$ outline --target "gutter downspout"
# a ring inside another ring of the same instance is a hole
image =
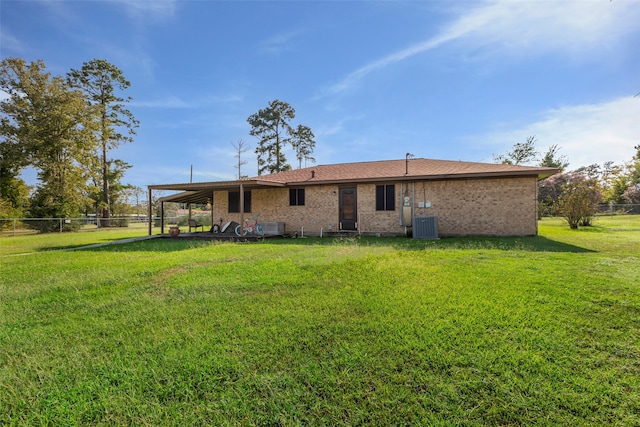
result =
[[[404,225],[402,219],[402,210],[403,202],[402,204],[403,192],[403,182],[400,182],[400,200],[399,219],[399,224],[400,226]],[[405,235],[406,233],[406,226],[405,228]]]

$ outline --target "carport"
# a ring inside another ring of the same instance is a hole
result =
[[[179,193],[159,198],[160,208],[160,233],[164,234],[165,230],[164,217],[164,203],[204,204],[213,203],[214,191],[239,191],[240,203],[239,201],[240,217],[240,224],[244,223],[244,191],[260,188],[271,187],[285,187],[284,183],[275,182],[256,179],[242,179],[244,180],[228,181],[193,183],[171,184],[148,185],[148,216],[149,220],[148,229],[148,235],[152,235],[153,217],[152,195],[154,190],[159,191],[179,191]],[[212,208],[212,225],[214,222],[214,213]],[[189,209],[189,220],[191,220],[191,209]]]

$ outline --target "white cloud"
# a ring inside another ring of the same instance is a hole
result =
[[[493,154],[502,154],[512,148],[515,143],[524,141],[530,136],[536,136],[538,150],[545,151],[549,147],[557,144],[562,150],[558,153],[567,157],[570,163],[570,169],[612,161],[616,164],[621,165],[629,161],[635,153],[634,146],[640,143],[640,98],[626,97],[599,104],[568,106],[549,110],[540,114],[540,119],[519,129],[496,133],[478,138],[492,144],[496,150]]]
[[[177,8],[177,0],[111,0],[115,3],[119,3],[125,5],[130,15],[137,16],[153,16],[163,18],[169,18],[174,16]]]
[[[298,30],[294,30],[286,33],[282,33],[278,34],[260,42],[259,48],[261,52],[271,54],[278,54],[291,48],[291,44],[293,39],[302,32]]]
[[[327,92],[334,94],[345,91],[362,78],[373,72],[449,43],[457,41],[468,47],[482,48],[486,53],[529,56],[552,52],[567,53],[573,55],[589,55],[593,57],[596,50],[610,45],[631,32],[638,31],[636,23],[640,21],[640,8],[636,2],[572,1],[530,1],[496,0],[484,2],[471,10],[458,6],[457,11],[458,16],[433,37],[373,61],[352,72],[339,82],[328,88]]]
[[[230,94],[225,96],[211,96],[194,99],[187,101],[176,96],[169,96],[165,98],[159,98],[147,100],[142,100],[138,101],[134,100],[128,104],[134,107],[149,108],[164,108],[177,109],[200,108],[215,104],[224,104],[241,102],[244,99],[242,95]]]
[[[470,36],[463,41],[475,45],[496,46],[506,53],[530,55],[550,51],[593,54],[593,50],[603,47],[629,33],[637,30],[637,23],[640,18],[640,8],[635,2],[573,1],[551,1],[547,2],[500,0],[487,3],[483,6],[459,18],[447,31]]]
[[[25,47],[21,41],[15,37],[3,26],[0,29],[0,52],[12,51],[20,54],[26,51]]]
[[[170,96],[166,98],[159,99],[136,101],[134,100],[130,102],[130,105],[134,107],[157,108],[170,108],[174,109],[193,108],[196,106],[175,96]]]

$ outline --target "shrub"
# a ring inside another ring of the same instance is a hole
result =
[[[558,200],[558,209],[560,213],[567,221],[571,229],[576,229],[580,226],[590,226],[594,217],[598,211],[598,207],[601,197],[597,182],[593,179],[588,179],[581,175],[577,175],[563,186],[563,191]]]

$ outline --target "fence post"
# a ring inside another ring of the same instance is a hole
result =
[[[17,226],[17,220],[18,219],[14,218],[13,231],[13,235],[15,238]]]
[[[63,220],[64,219],[60,218],[60,233],[64,232],[63,231]]]

